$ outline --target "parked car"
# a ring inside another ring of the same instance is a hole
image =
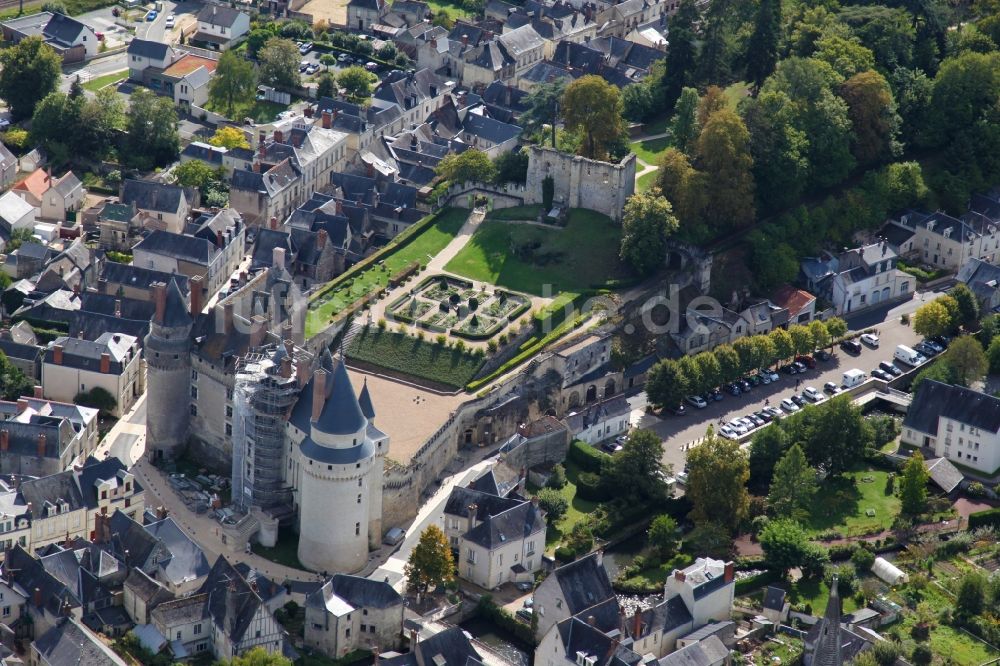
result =
[[[921,342],[914,345],[913,350],[925,358],[930,358],[937,355],[938,352],[933,347],[923,342]]]
[[[719,429],[719,434],[723,437],[730,439],[737,439],[738,435],[736,431],[728,425],[722,425]]]
[[[722,392],[718,389],[714,389],[711,394],[713,401],[721,401],[724,396]]]
[[[310,52],[313,48],[313,44],[310,42],[304,42],[299,47],[299,51],[302,56]]]
[[[770,423],[773,419],[772,415],[768,412],[762,409],[754,414],[765,423]]]
[[[813,402],[818,402],[823,399],[823,395],[817,390],[811,386],[807,386],[803,391],[803,395],[809,400]]]
[[[728,393],[733,396],[738,396],[741,394],[741,390],[739,386],[735,383],[727,384],[725,388]]]
[[[737,382],[742,392],[749,392],[753,386],[747,381],[748,380],[742,379]]]
[[[865,333],[860,336],[860,341],[866,345],[872,348],[879,348],[879,337],[872,333]]]
[[[770,374],[768,373],[762,372],[755,376],[759,377],[759,380],[762,385],[769,385],[771,382]]]
[[[394,527],[389,530],[383,538],[383,543],[387,545],[394,546],[402,542],[405,537],[405,533],[400,527]]]
[[[824,362],[828,361],[832,358],[832,354],[828,351],[824,350],[820,350],[813,355],[818,360]]]
[[[309,67],[311,63],[307,60],[302,60],[300,63],[299,67],[299,71],[301,72],[305,72]]]
[[[894,376],[899,376],[903,373],[899,368],[892,363],[888,361],[884,361],[879,363],[879,368],[884,371]]]
[[[682,416],[686,414],[686,406],[682,403],[673,408],[668,407],[664,408],[664,410],[674,415],[678,416]]]
[[[933,349],[936,353],[940,353],[944,351],[945,347],[937,342],[934,338],[930,338],[923,341],[923,344]]]
[[[772,418],[772,420],[780,418],[783,414],[781,410],[773,406],[768,406],[763,409],[763,411],[769,414]]]
[[[319,69],[319,65],[315,63],[311,63],[304,72],[308,75],[312,75],[316,73]]]
[[[807,371],[807,366],[799,361],[796,361],[792,364],[796,367],[797,373],[803,373]]]
[[[623,449],[623,445],[617,442],[619,441],[606,441],[601,444],[601,448],[605,451],[612,454],[619,452]]]
[[[799,411],[800,407],[794,402],[790,398],[786,398],[781,401],[780,405],[783,410],[789,413],[793,413]]]
[[[11,124],[11,122],[9,118],[0,118],[0,129],[4,129],[8,128]]]
[[[798,394],[793,394],[789,399],[795,404],[801,408],[807,404],[807,400],[802,397],[802,396]]]
[[[843,340],[840,345],[841,349],[850,354],[857,355],[862,352],[862,347],[860,343],[855,340]]]
[[[945,349],[949,346],[950,342],[949,336],[944,335],[940,335],[929,338],[934,342],[940,346]]]
[[[341,63],[345,63],[350,61],[350,57],[347,53],[342,53],[337,56],[337,61]]]
[[[695,407],[699,409],[703,409],[708,406],[707,402],[700,396],[696,395],[691,395],[686,398],[688,403]]]
[[[165,27],[169,29],[175,27],[176,18],[174,14],[171,14],[166,17]]]
[[[748,375],[745,379],[745,381],[748,381],[752,387],[760,385],[762,381],[761,376],[755,373],[754,374]]]
[[[885,371],[880,368],[876,368],[871,371],[871,376],[886,382],[893,380],[893,375]]]
[[[763,373],[769,378],[771,382],[777,382],[780,378],[779,374],[772,370],[764,370]]]
[[[807,368],[812,369],[816,367],[816,361],[814,357],[809,355],[797,355],[794,360],[797,363],[801,364]]]
[[[794,363],[782,366],[782,371],[789,375],[793,375],[799,373],[798,367]]]
[[[365,69],[370,72],[375,72],[378,68],[379,67],[377,63],[370,61],[363,65]]]
[[[751,413],[752,414],[747,414],[744,418],[751,421],[755,427],[759,427],[764,425],[766,422],[755,414]]]
[[[533,609],[529,608],[522,608],[516,611],[516,615],[520,618],[529,623],[532,621]]]
[[[748,429],[744,423],[737,419],[734,419],[726,424],[735,432],[739,435],[747,434]]]
[[[156,10],[152,10],[147,13],[146,17],[146,21],[149,22],[155,21],[158,15],[158,13]]]
[[[841,390],[837,384],[833,382],[826,382],[824,385],[824,391],[832,395],[836,395]]]

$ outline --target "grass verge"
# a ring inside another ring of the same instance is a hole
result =
[[[258,123],[268,123],[274,121],[278,114],[288,108],[284,105],[264,100],[264,101],[254,99],[250,102],[235,105],[231,114],[223,107],[207,102],[205,108],[210,111],[221,114],[233,120],[247,118],[251,118]]]
[[[656,165],[660,156],[672,143],[668,136],[659,138],[633,142],[631,146],[632,151],[642,160],[651,165]]]
[[[101,89],[118,81],[125,79],[127,76],[127,70],[123,70],[115,72],[92,79],[82,84],[83,89],[93,92],[96,92]]]
[[[900,499],[894,494],[885,494],[888,471],[866,469],[847,473],[843,478],[830,480],[821,485],[814,502],[812,512],[803,524],[812,536],[832,530],[840,532],[844,536],[855,536],[874,533],[890,528],[900,509]]]

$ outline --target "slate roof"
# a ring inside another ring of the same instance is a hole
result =
[[[771,610],[782,611],[784,606],[786,595],[786,591],[781,588],[772,586],[768,586],[765,591],[763,602],[763,608]]]
[[[90,30],[86,25],[77,20],[60,13],[53,13],[51,18],[43,30],[45,37],[54,41],[63,46],[71,46],[79,37],[85,31]]]
[[[199,592],[207,595],[207,610],[209,615],[218,626],[223,629],[234,643],[242,641],[258,609],[264,604],[258,594],[252,590],[247,582],[239,573],[221,554],[216,560]]]
[[[110,374],[121,374],[132,358],[129,352],[138,341],[132,335],[105,333],[93,341],[72,337],[58,337],[47,350],[44,358],[46,364],[55,364],[55,346],[63,346],[62,361],[59,365],[92,372],[100,372],[101,356],[106,353],[110,356]]]
[[[358,397],[358,402],[364,416],[369,420],[375,419],[375,411],[367,385],[367,378],[365,378],[362,389]]]
[[[175,585],[200,578],[208,575],[210,567],[202,549],[181,530],[171,517],[145,526],[145,530],[164,545],[170,551],[170,558],[160,564],[160,570],[163,577]]]
[[[319,588],[307,596],[306,603],[310,607],[349,612],[360,608],[385,609],[404,604],[404,598],[386,582],[343,574],[336,574]]]
[[[124,264],[113,262],[105,262],[102,272],[101,277],[111,283],[125,285],[139,289],[149,289],[154,283],[168,283],[172,280],[176,282],[181,292],[187,294],[189,289],[187,276],[159,271],[140,267],[129,264]]]
[[[50,615],[61,615],[64,607],[79,608],[81,603],[70,590],[54,576],[45,570],[41,562],[22,548],[18,543],[7,553],[2,567],[6,579],[12,581],[26,597],[29,603],[33,604],[34,590],[39,589],[41,596],[43,609]]]
[[[133,253],[143,251],[205,266],[210,263],[218,250],[214,243],[202,238],[169,232],[164,230],[154,230],[137,244],[133,249]]]
[[[464,632],[460,627],[453,626],[419,642],[415,650],[420,652],[420,660],[414,651],[393,657],[382,659],[381,662],[390,666],[432,666],[466,666],[470,663],[482,663],[482,658]]]
[[[617,643],[619,639],[611,636],[578,617],[571,617],[557,624],[557,628],[566,659],[576,662],[577,653],[582,653],[590,657],[594,657],[596,666],[634,666],[642,660],[641,656],[629,648]]]
[[[43,516],[42,509],[47,504],[56,504],[61,501],[67,503],[71,512],[85,507],[85,503],[72,471],[65,471],[56,474],[23,481],[18,488],[21,503],[26,505],[30,503],[35,517]]]
[[[556,569],[551,575],[555,577],[567,605],[568,612],[573,615],[615,596],[610,579],[605,568],[598,561],[597,554],[592,554]]]
[[[658,666],[710,666],[724,662],[729,656],[729,650],[716,635],[712,635],[705,639],[680,649],[664,657],[657,662]]]
[[[197,20],[212,25],[221,26],[231,28],[240,16],[241,12],[226,6],[212,4],[206,6],[198,13]]]
[[[131,567],[124,584],[133,590],[134,594],[146,604],[148,612],[160,603],[174,599],[173,595],[162,585],[140,569],[136,567]]]
[[[956,489],[964,479],[963,473],[953,464],[946,458],[940,457],[927,460],[925,464],[931,479],[938,486],[946,493],[950,493]]]
[[[170,45],[159,41],[140,39],[133,39],[129,44],[127,50],[127,54],[155,60],[163,60],[171,50]]]
[[[31,212],[35,208],[11,190],[0,196],[0,221],[8,226],[12,225],[20,220]]]
[[[130,566],[145,566],[150,557],[160,545],[158,540],[143,528],[141,524],[131,518],[120,510],[116,510],[109,520],[111,539],[109,546],[116,557]]]
[[[127,204],[134,204],[139,210],[176,214],[188,200],[187,194],[182,187],[146,181],[128,179],[123,184],[121,202]]]
[[[126,666],[126,663],[107,647],[92,633],[70,618],[64,618],[34,641],[33,645],[40,655],[43,663],[53,666],[63,666],[73,664],[85,664],[89,666]]]
[[[482,138],[493,144],[498,144],[515,139],[521,134],[522,129],[515,125],[504,123],[489,117],[473,113],[467,113],[462,126],[465,132]]]
[[[1000,399],[971,389],[942,383],[935,380],[927,380],[921,384],[915,395],[904,419],[903,427],[937,435],[938,421],[941,416],[993,433],[1000,431]]]
[[[345,435],[359,432],[364,428],[367,420],[364,415],[351,383],[344,361],[341,359],[336,365],[332,375],[327,377],[325,384],[328,387],[326,391],[326,401],[314,426],[320,432],[336,435]]]
[[[122,461],[116,457],[109,457],[99,461],[91,456],[86,459],[84,466],[80,471],[78,479],[82,496],[89,509],[97,509],[99,500],[96,485],[99,481],[114,479],[128,470]],[[138,481],[133,477],[132,482],[132,493],[136,494],[144,491]]]
[[[483,547],[492,550],[500,547],[504,544],[513,541],[526,538],[533,534],[544,533],[546,527],[543,513],[539,507],[529,501],[523,501],[517,506],[495,515],[491,516],[464,535],[466,539]]]
[[[477,508],[476,517],[477,521],[482,522],[492,515],[496,515],[520,505],[521,500],[502,497],[495,493],[466,487],[454,487],[449,495],[444,508],[444,515],[468,517],[468,508],[474,504]]]

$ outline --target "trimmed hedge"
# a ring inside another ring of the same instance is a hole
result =
[[[773,570],[768,570],[759,574],[738,580],[735,585],[735,595],[741,595],[746,594],[763,586],[780,580],[781,576],[780,572]]]
[[[574,440],[571,444],[568,453],[568,459],[575,463],[583,472],[599,473],[601,472],[605,461],[610,460],[610,456],[602,451],[579,440]]]
[[[582,472],[577,476],[576,487],[576,495],[582,499],[597,502],[603,502],[610,499],[610,494],[607,488],[599,474],[591,472]]]
[[[504,608],[497,605],[488,594],[481,597],[477,605],[477,615],[488,622],[497,626],[511,634],[515,640],[520,646],[532,649],[537,646],[534,629],[531,625],[521,622],[511,613]]]
[[[995,508],[970,514],[967,527],[970,530],[986,526],[1000,527],[1000,508]]]

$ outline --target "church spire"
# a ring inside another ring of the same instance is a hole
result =
[[[829,598],[824,616],[819,623],[819,632],[812,661],[812,666],[843,666],[841,632],[841,602],[838,589],[838,577],[835,573],[832,579]]]

